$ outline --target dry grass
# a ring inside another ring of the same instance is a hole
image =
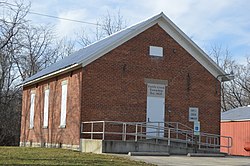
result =
[[[0,147],[0,165],[56,165],[90,165],[109,166],[113,165],[122,166],[150,166],[144,162],[132,161],[127,158],[114,156],[110,155],[95,154],[89,153],[83,153],[75,151],[62,149],[48,148],[43,148],[11,147]]]

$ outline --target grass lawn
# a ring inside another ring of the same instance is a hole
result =
[[[109,155],[86,153],[63,149],[49,148],[39,148],[17,147],[0,147],[0,165],[56,165],[93,165],[108,166],[112,165],[123,166],[149,166],[149,164],[144,163],[130,160],[126,158]]]

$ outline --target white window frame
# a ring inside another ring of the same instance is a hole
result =
[[[152,56],[163,57],[163,47],[154,46],[150,46],[149,49],[149,55]]]
[[[44,117],[43,121],[44,119],[43,124],[43,128],[48,128],[49,113],[49,88],[47,88],[49,87],[45,88],[44,95],[44,114],[43,119]]]
[[[34,123],[35,109],[35,91],[31,91],[30,100],[30,123],[29,128],[32,129],[34,128]]]
[[[66,126],[66,122],[67,106],[67,96],[68,82],[69,81],[66,80],[62,81],[61,86],[62,84],[62,86],[61,90],[62,88],[61,101],[61,111],[60,124],[60,128],[65,128]]]

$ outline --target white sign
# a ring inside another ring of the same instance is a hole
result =
[[[200,122],[198,121],[194,121],[194,135],[200,135]]]
[[[150,97],[148,96],[153,97],[158,97],[165,98],[165,85],[159,84],[152,84],[148,83],[147,86],[148,90],[147,88],[147,94],[148,92],[147,96]]]
[[[198,111],[199,113],[198,108],[194,107],[189,107],[189,121],[191,122],[198,121],[199,120],[198,115]]]

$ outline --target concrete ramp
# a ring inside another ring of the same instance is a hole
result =
[[[131,140],[124,141],[118,140],[107,140],[87,139],[81,139],[80,144],[80,151],[84,152],[101,153],[112,153],[123,154],[127,154],[131,151],[131,155],[154,154],[163,154],[180,155],[195,154],[195,149],[192,147],[186,147],[186,144],[185,144],[178,142],[173,142],[172,140],[171,146],[168,146],[166,142],[162,141],[148,140],[135,141]],[[214,149],[199,149],[197,150],[198,154],[205,153],[209,155],[210,152],[212,154],[219,153],[219,151]],[[191,155],[194,156],[196,155]]]
[[[165,145],[155,144],[147,142],[134,141],[130,140],[125,141],[115,140],[107,140],[81,139],[80,144],[80,151],[84,152],[103,153],[121,153],[126,154],[130,152],[167,152],[169,151],[169,147]]]
[[[207,133],[200,132],[200,136],[195,136],[193,129],[185,125],[178,122],[129,122],[107,121],[91,121],[87,122],[82,122],[81,130],[80,149],[82,152],[105,153],[121,153],[126,154],[129,152],[162,152],[171,154],[186,155],[189,153],[219,153],[220,147],[229,148],[232,146],[232,138],[230,137]],[[220,141],[222,138],[227,140],[227,145],[220,145]]]

